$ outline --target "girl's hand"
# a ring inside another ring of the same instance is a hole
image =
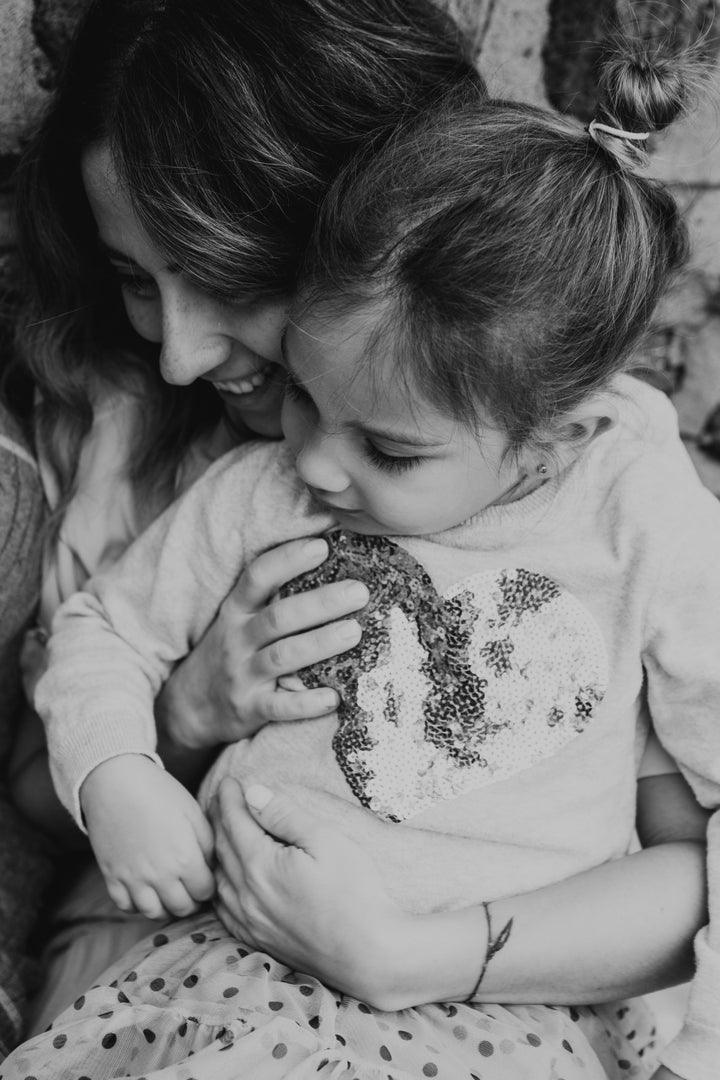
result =
[[[189,915],[214,894],[214,880],[209,867],[213,848],[212,831],[197,802],[178,782],[149,758],[138,754],[123,754],[101,763],[88,775],[81,788],[81,803],[91,843],[112,900],[123,910],[140,912],[150,919]]]
[[[246,737],[268,722],[312,718],[332,712],[339,705],[336,692],[328,688],[288,690],[279,686],[277,680],[313,663],[345,651],[359,642],[360,628],[356,620],[342,618],[368,603],[367,588],[359,582],[343,581],[269,603],[282,585],[322,563],[328,555],[327,543],[319,537],[289,542],[260,556],[247,568],[223,604],[215,621],[193,652],[175,671],[160,696],[159,720],[170,740],[187,748],[209,748]]]
[[[245,795],[236,780],[224,779],[210,815],[214,825],[217,863],[217,912],[225,927],[243,943],[263,951],[297,970],[314,975],[327,984],[383,1008],[383,992],[396,976],[398,955],[407,918],[388,896],[375,866],[365,851],[339,831],[279,793],[275,795],[260,785],[248,785]]]

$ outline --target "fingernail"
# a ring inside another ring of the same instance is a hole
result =
[[[356,641],[360,638],[361,630],[359,623],[355,619],[337,622],[335,625],[338,640],[342,642]]]
[[[345,594],[348,599],[359,604],[365,604],[370,600],[369,591],[366,585],[360,582],[354,581],[349,581],[345,587]]]
[[[259,811],[263,810],[274,797],[274,792],[262,784],[252,784],[244,792],[246,802],[254,809]]]

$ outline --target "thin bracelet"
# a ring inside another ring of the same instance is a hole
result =
[[[482,901],[481,905],[485,913],[487,925],[487,943],[485,956],[479,976],[471,993],[465,1001],[472,1002],[485,976],[489,963],[500,950],[506,945],[511,933],[513,922],[513,917],[511,917],[495,939],[493,939],[489,903]]]

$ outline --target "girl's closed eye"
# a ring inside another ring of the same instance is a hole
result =
[[[307,391],[297,382],[291,372],[286,370],[285,376],[284,391],[286,397],[292,401],[307,404],[313,402]]]
[[[374,466],[382,471],[399,473],[407,471],[420,465],[426,459],[421,456],[398,456],[385,453],[367,439],[365,445],[365,453],[367,457]]]

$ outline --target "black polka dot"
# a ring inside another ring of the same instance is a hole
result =
[[[124,981],[128,982],[132,982],[137,980],[137,972],[131,970],[125,978]]]
[[[150,1029],[146,1028],[147,1029],[143,1029],[143,1033],[144,1037],[148,1043],[153,1043],[156,1037],[156,1033]]]
[[[199,932],[195,932],[191,934],[191,939],[194,943],[199,944],[205,943],[207,939],[206,933]]]
[[[320,1072],[328,1063],[329,1059],[323,1059],[319,1064],[316,1070],[316,1072]]]
[[[158,991],[162,990],[165,986],[165,980],[161,978],[156,978],[151,981],[150,986],[151,991]]]
[[[423,1067],[423,1075],[426,1077],[436,1077],[438,1073],[438,1069],[436,1064],[431,1062],[427,1062]]]
[[[119,991],[117,996],[118,1002],[130,1004],[130,1000],[125,993]]]
[[[269,973],[271,970],[271,966],[268,962],[264,962],[263,965],[264,970],[265,970]]]
[[[101,1046],[105,1049],[111,1049],[115,1045],[117,1041],[117,1037],[113,1032],[103,1037]]]
[[[239,993],[239,989],[236,987],[227,987],[223,992],[223,997],[227,999],[231,998],[235,996]]]
[[[335,1038],[337,1042],[341,1044],[342,1046],[346,1046],[346,1039],[342,1036],[338,1034],[336,1034]]]
[[[447,1015],[450,1019],[457,1015],[457,1007],[451,1003],[447,1008]]]
[[[389,1050],[386,1045],[381,1045],[379,1051],[381,1056],[383,1060],[388,1061],[392,1061],[392,1056]]]
[[[192,988],[197,984],[198,980],[198,976],[196,974],[192,974],[184,979],[183,985],[188,988]]]
[[[178,1028],[178,1035],[183,1038],[187,1032],[188,1026],[187,1022],[183,1021]]]
[[[494,1051],[494,1047],[492,1043],[488,1040],[484,1040],[479,1043],[478,1048],[479,1053],[484,1057],[489,1057],[493,1055]]]
[[[287,1046],[283,1043],[279,1043],[272,1049],[272,1056],[277,1059],[285,1057],[287,1053]]]
[[[280,1001],[270,1001],[268,1004],[270,1009],[273,1011],[279,1011],[284,1007],[284,1003]]]
[[[571,1044],[570,1044],[568,1040],[563,1039],[562,1041],[562,1045],[564,1049],[570,1053],[573,1053],[573,1049]]]
[[[165,933],[159,933],[154,936],[153,941],[153,945],[156,947],[160,947],[167,944],[169,939]]]
[[[304,996],[311,996],[314,992],[314,987],[306,985],[300,985],[299,989],[300,993]]]
[[[110,1010],[109,1011],[105,1011],[99,1014],[98,1013],[99,1018],[105,1019],[109,1019],[113,1016],[113,1012],[114,1011]]]
[[[52,1044],[55,1049],[61,1049],[66,1045],[67,1041],[67,1036],[64,1034],[60,1034],[54,1037]]]
[[[309,1026],[317,1031],[320,1025],[320,1016],[315,1014],[309,1021]]]
[[[77,1010],[81,1010],[85,1003],[85,997],[86,996],[82,995],[76,999],[73,1007]]]
[[[412,1040],[413,1036],[410,1032],[400,1029],[398,1032],[398,1036],[403,1040],[408,1041]]]
[[[363,1002],[359,1002],[358,1007],[359,1011],[369,1015],[371,1014],[371,1009],[367,1004]]]
[[[527,1033],[527,1040],[528,1044],[534,1047],[539,1047],[542,1043],[540,1037],[533,1033]]]
[[[579,1020],[580,1016],[579,1012],[574,1007],[570,1007],[569,1014],[572,1021],[576,1022]]]

